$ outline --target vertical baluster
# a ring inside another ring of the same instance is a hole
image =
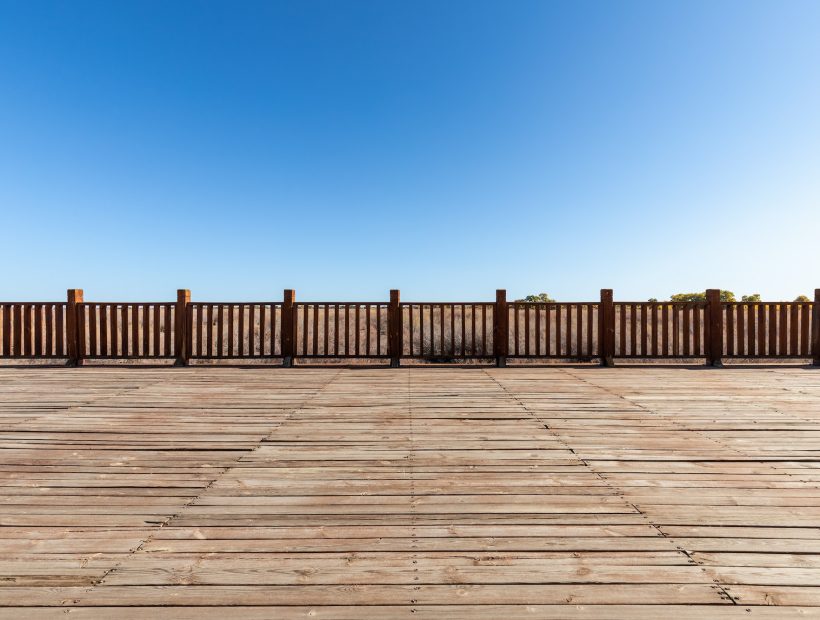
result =
[[[262,302],[259,307],[260,311],[259,326],[259,353],[262,358],[272,354],[267,352],[269,351],[267,334],[268,334],[267,323],[267,316],[268,304]],[[270,349],[272,353],[272,348],[270,348]]]
[[[487,356],[487,342],[486,338],[487,332],[487,304],[481,304],[481,331],[482,353],[483,356]]]
[[[43,304],[38,304],[33,307],[34,339],[33,355],[38,356],[43,356],[43,340],[42,336],[43,326]]]
[[[176,356],[180,357],[180,351],[172,350],[172,331],[175,330],[176,320],[176,310],[175,305],[171,304],[164,305],[162,319],[164,343],[163,344],[163,352],[166,357]],[[179,343],[179,349],[186,351],[182,362],[187,364],[187,360],[190,355],[190,338],[193,330],[191,324],[184,320],[182,323],[183,332],[179,338],[174,337]],[[181,312],[184,317],[187,313],[187,304]]]
[[[24,348],[24,355],[28,356],[32,356],[32,334],[33,312],[33,306],[27,303],[24,307],[24,322],[23,326]]]
[[[777,327],[778,321],[777,312],[777,308],[775,304],[768,304],[768,332],[769,338],[768,353],[771,357],[777,355]]]
[[[557,354],[557,348],[553,347],[554,336],[553,331],[554,320],[553,319],[554,311],[558,306],[554,304],[545,304],[544,307],[543,326],[544,336],[544,349],[543,353],[545,357],[551,357]]]
[[[77,348],[78,364],[83,358],[88,357],[86,353],[87,349],[86,332],[87,311],[88,305],[81,303],[76,307],[77,317],[77,325],[78,337]]]
[[[53,319],[56,308],[56,304],[48,304],[45,309],[45,354],[48,356],[55,356],[53,345],[54,341],[53,334]],[[0,311],[2,311],[1,307]]]
[[[468,349],[469,349],[467,341],[468,340],[467,309],[468,304],[464,303],[452,305],[454,313],[457,305],[459,309],[459,319],[461,322],[457,331],[460,331],[461,337],[461,346],[456,348],[455,354],[463,358],[469,356]]]
[[[779,328],[779,346],[778,353],[781,357],[787,355],[787,339],[788,321],[789,315],[787,306],[783,304],[778,304],[777,307],[778,322]]]
[[[10,305],[4,304],[2,307],[2,328],[3,332],[2,334],[3,356],[12,356],[11,346],[12,342],[11,333],[11,316],[12,310]]]
[[[140,340],[139,325],[140,327],[139,314],[139,305],[135,304],[129,304],[130,308],[131,318],[132,348],[131,355],[137,357],[139,356]]]
[[[150,327],[150,313],[149,304],[143,304],[142,307],[141,325],[142,333],[142,357],[149,357]]]
[[[455,323],[455,312],[456,304],[449,304],[450,314],[450,356],[453,357],[455,356],[455,346],[456,342]]]
[[[97,316],[100,306],[99,304],[88,304],[85,306],[88,310],[88,338],[89,342],[88,347],[88,356],[91,357],[99,356],[97,332]]]
[[[556,356],[559,357],[562,355],[563,326],[561,316],[561,312],[562,308],[561,304],[556,304],[555,307],[556,313],[555,320],[556,342]]]
[[[519,355],[519,329],[520,309],[519,304],[513,302],[510,306],[514,319],[514,355],[517,356]]]
[[[206,356],[210,357],[218,355],[215,350],[214,327],[215,304],[208,304],[204,309],[207,313],[205,317],[207,321],[207,330],[206,347],[207,347]]]
[[[757,345],[757,331],[755,306],[751,304],[745,304],[745,308],[747,313],[747,325],[748,347],[748,354],[750,358],[756,356],[761,349],[761,345]]]
[[[365,304],[365,324],[366,328],[365,349],[365,354],[368,356],[372,355],[371,344],[371,304]],[[400,312],[397,316],[401,317]]]
[[[440,316],[440,352],[441,356],[446,355],[445,342],[445,304],[439,304]]]
[[[800,337],[800,352],[801,356],[810,356],[810,345],[809,347],[810,340],[809,336],[810,314],[810,304],[806,303],[799,304],[801,308],[800,329],[801,332]]]
[[[658,303],[653,303],[651,307],[651,326],[652,356],[659,356],[659,342],[658,307]]]
[[[360,304],[356,304],[355,307],[355,355],[358,357],[360,354]]]
[[[669,335],[669,304],[664,303],[662,309],[662,332],[663,356],[670,356]]]

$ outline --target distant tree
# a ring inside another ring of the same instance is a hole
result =
[[[648,302],[653,303],[657,303],[658,301],[658,299],[656,298],[650,298],[649,297]]]
[[[706,292],[700,293],[684,293],[672,295],[669,301],[676,302],[699,302],[706,301]],[[720,300],[724,302],[734,302],[736,299],[733,292],[726,290],[720,290]]]
[[[553,303],[556,301],[546,293],[543,292],[536,295],[529,295],[522,299],[515,300],[518,302],[547,303]]]
[[[705,292],[703,293],[684,293],[674,294],[670,296],[670,301],[675,302],[693,302],[706,301],[706,296]]]
[[[809,302],[811,301],[809,297],[805,295],[800,295],[793,301],[798,302]]]
[[[749,302],[756,303],[762,301],[760,293],[755,293],[750,295],[744,295],[740,298],[742,302]]]

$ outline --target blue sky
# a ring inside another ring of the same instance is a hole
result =
[[[387,2],[207,2],[0,1],[0,207],[2,299],[63,299],[67,287],[83,287],[89,300],[172,300],[176,288],[188,286],[199,300],[276,300],[285,286],[295,288],[299,299],[382,300],[396,286],[406,300],[490,300],[501,286],[513,297],[543,290],[562,300],[595,300],[601,287],[614,287],[616,299],[643,299],[714,286],[788,300],[820,285],[820,2]]]

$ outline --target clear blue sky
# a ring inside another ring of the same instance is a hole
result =
[[[460,1],[126,2],[0,0],[0,221],[1,299],[63,299],[66,287],[83,287],[89,300],[173,299],[177,287],[187,287],[200,300],[279,300],[282,288],[294,287],[299,299],[383,299],[396,286],[407,299],[493,299],[495,287],[507,287],[511,298],[544,290],[563,300],[595,300],[601,287],[613,287],[617,299],[641,299],[714,286],[786,300],[820,285],[820,2],[494,2]]]

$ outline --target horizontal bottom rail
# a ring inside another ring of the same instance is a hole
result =
[[[202,356],[189,359],[185,365],[195,366],[205,364],[213,366],[247,365],[282,366],[305,364],[322,365],[335,361],[348,363],[363,362],[380,362],[387,366],[395,359],[384,355],[358,356],[296,356],[289,358],[281,356],[230,357]],[[438,364],[470,366],[476,363],[487,364],[503,360],[512,367],[522,367],[546,364],[554,365],[567,364],[585,364],[596,365],[604,362],[600,357],[536,357],[512,356],[500,358],[491,356],[462,358],[458,357],[435,356],[431,357],[401,357],[396,360],[401,364]],[[111,356],[97,356],[78,359],[76,365],[87,366],[118,362],[130,363],[137,366],[152,362],[165,366],[177,364],[178,359],[173,357]],[[641,356],[625,356],[612,359],[613,364],[643,362],[647,365],[691,364],[698,363],[708,367],[710,361],[701,356],[669,356],[663,357]],[[812,358],[801,356],[767,356],[763,357],[723,356],[723,361],[738,365],[750,366],[775,362],[789,362],[813,365]],[[17,356],[13,357],[0,357],[0,366],[31,365],[27,362],[40,362],[50,365],[71,365],[72,359],[64,357]]]
[[[131,355],[92,355],[88,356],[84,356],[77,361],[100,360],[175,360],[177,356]]]

